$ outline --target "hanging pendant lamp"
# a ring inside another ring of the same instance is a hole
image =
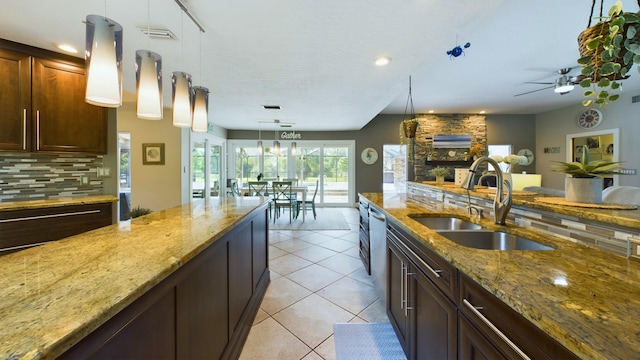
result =
[[[192,98],[192,80],[190,74],[183,72],[177,71],[172,73],[172,95],[173,117],[173,125],[177,127],[192,127],[192,106],[191,102]]]
[[[86,18],[86,46],[85,57],[87,72],[87,79],[85,101],[90,104],[106,107],[118,107],[122,105],[122,44],[123,30],[121,25],[114,21],[103,16],[89,14]]]
[[[280,143],[277,139],[277,130],[275,130],[274,133],[273,152],[275,156],[279,156],[280,154]]]
[[[291,143],[291,154],[295,156],[297,151],[297,145],[295,141]]]
[[[193,88],[194,92],[193,107],[193,120],[192,131],[197,132],[208,132],[208,103],[209,91],[207,87],[197,86]]]
[[[161,70],[162,66],[162,60],[160,55],[154,52],[146,50],[136,50],[136,57],[137,111],[137,116],[142,119],[153,120],[161,120],[163,116],[162,76]]]
[[[261,140],[261,130],[259,130],[259,139],[257,143],[257,151],[258,155],[263,155],[263,144]]]

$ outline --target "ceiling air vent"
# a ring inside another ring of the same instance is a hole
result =
[[[640,95],[636,95],[631,97],[631,102],[632,104],[639,103],[640,103]]]
[[[139,29],[146,37],[147,35],[151,38],[160,39],[176,39],[176,36],[170,30],[166,29],[152,29],[144,28],[140,27]]]
[[[272,110],[280,110],[281,108],[281,106],[277,105],[262,105],[263,109]]]

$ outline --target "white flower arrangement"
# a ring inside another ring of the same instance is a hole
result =
[[[503,160],[504,163],[511,164],[525,165],[529,162],[528,161],[527,157],[512,154],[504,157]]]

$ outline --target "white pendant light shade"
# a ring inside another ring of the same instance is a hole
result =
[[[279,141],[275,140],[273,144],[274,149],[273,150],[275,156],[279,156],[280,154],[280,145]]]
[[[162,69],[162,60],[160,55],[154,52],[146,50],[136,50],[136,73],[137,95],[137,116],[142,119],[153,120],[161,120],[163,116],[162,76],[161,67]]]
[[[193,123],[192,130],[195,132],[208,132],[208,104],[209,90],[205,87],[197,86],[193,88],[194,92],[193,107]]]
[[[123,31],[121,26],[115,21],[99,15],[87,15],[86,20],[86,47],[85,56],[87,72],[87,82],[85,98],[86,102],[94,105],[106,107],[119,107],[122,103],[122,41]]]
[[[260,139],[257,143],[257,151],[258,155],[262,155],[264,150],[263,149],[263,144],[261,140]]]
[[[297,151],[297,145],[295,141],[291,143],[291,154],[295,156]]]
[[[191,103],[192,97],[192,84],[191,75],[187,73],[177,71],[172,73],[172,87],[173,125],[177,127],[192,127],[192,107]]]

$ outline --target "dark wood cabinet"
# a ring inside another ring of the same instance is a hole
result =
[[[86,76],[84,62],[80,59],[0,39],[0,105],[2,109],[0,116],[0,126],[3,130],[0,136],[0,150],[22,152],[71,152],[101,154],[107,153],[107,109],[88,104],[84,100]]]
[[[86,204],[34,209],[25,209],[0,212],[0,253],[38,244],[45,242],[57,240],[112,224],[112,218],[113,202]]]
[[[269,271],[267,267],[267,208],[265,204],[229,232],[112,318],[61,356],[60,359],[75,359],[79,358],[106,359],[134,358],[139,359],[227,359],[238,358],[269,282]],[[254,274],[259,278],[254,289]]]
[[[0,48],[0,129],[0,150],[15,151],[28,151],[30,148],[30,143],[31,123],[28,119],[28,114],[31,108],[31,57],[25,54],[20,53]]]
[[[417,254],[401,238],[407,236],[399,233],[390,223],[387,234],[388,286],[388,296],[387,313],[402,345],[408,359],[423,359],[427,358],[446,359],[457,359],[457,309],[452,299],[447,296],[436,286],[431,278],[443,271],[437,270],[428,275],[433,269],[423,264],[418,265],[416,261]]]
[[[387,313],[406,354],[409,359],[435,358],[440,359],[578,359],[559,343],[470,278],[459,272],[449,263],[392,222],[388,220],[387,231]]]
[[[505,358],[558,359],[579,359],[559,343],[474,281],[461,274],[460,279],[460,315],[467,320],[465,332],[461,332],[459,337],[468,339],[459,349],[463,359],[470,359],[477,358],[472,354],[491,353],[490,349],[501,354]],[[481,336],[474,335],[472,330],[477,330]]]
[[[180,316],[177,321],[178,348],[177,359],[217,359],[221,357],[229,339],[229,314],[227,310],[229,305],[228,287],[228,266],[227,243],[223,243],[208,254],[200,265],[176,286],[178,312]]]

